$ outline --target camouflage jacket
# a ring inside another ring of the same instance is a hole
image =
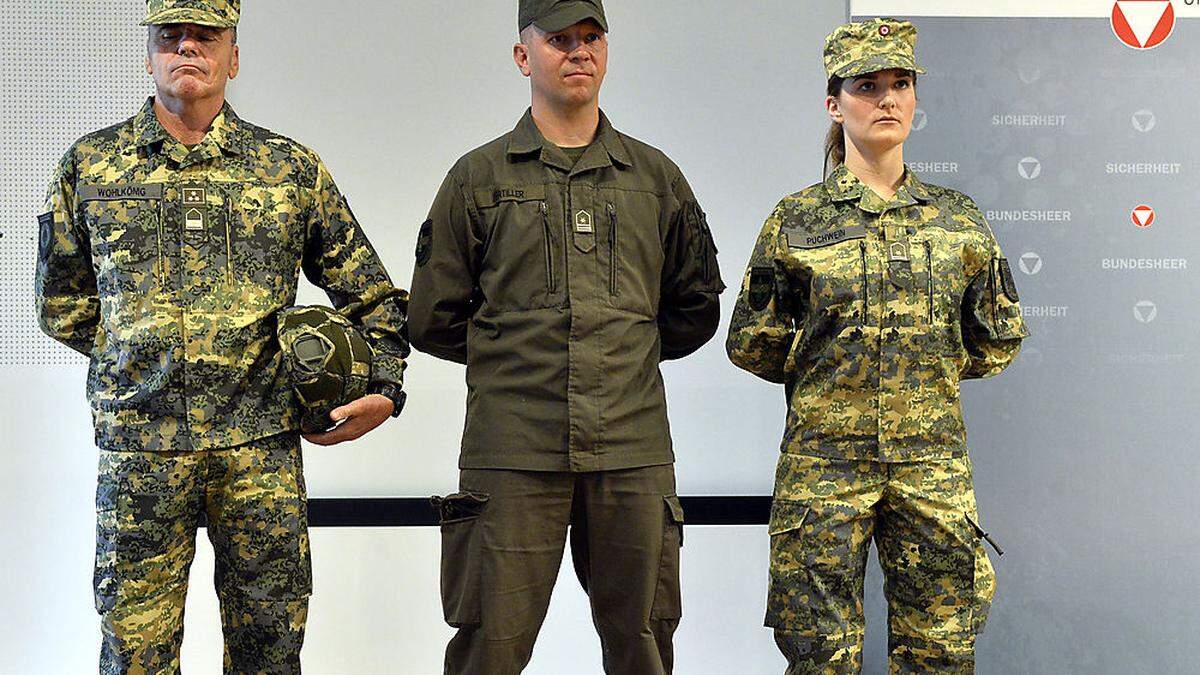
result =
[[[597,471],[670,463],[673,459],[660,361],[689,355],[712,337],[719,322],[719,294],[723,289],[711,236],[704,215],[680,170],[663,153],[616,131],[602,115],[595,141],[574,164],[559,147],[544,140],[528,111],[513,131],[463,156],[448,174],[419,235],[410,324],[415,348],[467,365],[468,400],[460,467],[553,471]]]
[[[40,237],[35,290],[39,320],[45,333],[91,358],[87,386],[98,446],[107,450],[178,452],[230,447],[298,427],[299,411],[282,366],[275,334],[275,311],[293,305],[300,272],[328,293],[334,305],[360,327],[374,350],[374,381],[401,384],[408,347],[403,333],[408,294],[395,288],[318,155],[293,141],[240,120],[226,103],[202,142],[189,149],[170,136],[156,119],[151,98],[140,112],[123,123],[81,138],[65,155],[50,186],[44,214],[39,217]]]
[[[766,221],[756,244],[734,312],[726,348],[732,362],[767,381],[785,384],[789,408],[782,448],[786,452],[834,458],[898,461],[952,457],[965,451],[965,433],[959,399],[959,380],[997,375],[1015,358],[1026,332],[1010,268],[981,212],[968,197],[950,189],[924,184],[906,169],[906,180],[892,200],[885,202],[842,165],[827,180],[783,199]]]

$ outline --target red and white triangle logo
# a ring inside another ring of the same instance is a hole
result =
[[[1173,32],[1175,25],[1175,13],[1171,0],[1118,0],[1113,7],[1111,19],[1112,28],[1116,36],[1129,47],[1141,50],[1154,48],[1163,43]]]
[[[1140,228],[1147,228],[1151,226],[1155,219],[1155,212],[1152,207],[1143,204],[1138,206],[1132,211],[1131,218],[1134,224]]]

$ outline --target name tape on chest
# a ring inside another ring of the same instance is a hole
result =
[[[82,185],[78,187],[77,194],[79,202],[94,201],[137,200],[157,200],[162,198],[163,184],[159,183],[129,183],[125,184],[93,185]]]
[[[855,225],[821,233],[814,233],[801,230],[797,228],[789,228],[785,227],[781,229],[787,240],[789,248],[802,249],[812,249],[830,246],[846,241],[856,239],[866,238],[866,227],[861,225]]]

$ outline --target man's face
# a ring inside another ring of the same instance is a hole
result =
[[[514,46],[514,59],[522,74],[530,78],[534,98],[557,108],[568,109],[590,104],[598,100],[599,91],[606,73],[607,59],[607,39],[603,30],[593,20],[588,20],[551,34],[531,25],[522,34],[522,42]]]
[[[233,42],[233,30],[190,24],[167,24],[150,27],[146,64],[147,72],[152,75],[159,95],[186,101],[218,97],[223,99],[227,81],[237,76],[239,65],[238,48]]]

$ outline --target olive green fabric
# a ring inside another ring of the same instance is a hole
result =
[[[415,348],[467,366],[468,399],[460,467],[549,471],[593,471],[672,463],[673,459],[659,361],[689,355],[710,339],[719,321],[719,293],[724,289],[706,219],[680,170],[659,151],[614,130],[602,114],[596,138],[576,164],[559,148],[544,140],[528,111],[513,131],[465,155],[450,170],[419,233],[408,326]]]
[[[178,673],[190,565],[196,551],[196,529],[203,521],[216,558],[216,586],[225,641],[224,673],[300,673],[300,655],[312,585],[306,501],[299,436],[290,432],[235,448],[198,453],[172,453],[101,451],[96,501],[97,535],[94,582],[96,607],[102,618],[102,642],[99,672],[103,675],[142,673]]]
[[[224,28],[236,27],[240,19],[240,0],[147,0],[147,14],[140,25],[158,25],[180,23],[187,23]]]
[[[614,675],[665,675],[673,670],[672,636],[680,620],[679,554],[683,535],[683,513],[676,495],[673,467],[666,465],[625,470],[585,473],[462,470],[459,493],[434,500],[441,514],[442,550],[441,588],[446,622],[459,629],[447,648],[445,670],[448,675],[517,675],[528,663],[558,575],[568,531],[575,572],[588,595],[601,643],[604,672]],[[580,672],[593,668],[593,664],[580,664]]]
[[[884,201],[842,165],[826,181],[784,198],[766,221],[753,252],[732,317],[727,344],[728,356],[736,365],[771,382],[784,383],[790,411],[781,447],[784,452],[832,458],[902,461],[954,457],[967,451],[960,401],[960,379],[996,376],[1013,361],[1027,332],[1006,259],[981,212],[970,198],[956,191],[920,182],[910,170],[895,197]]]
[[[980,526],[968,457],[900,463],[828,459],[784,453],[779,459],[770,524],[770,580],[765,624],[775,629],[775,641],[789,662],[787,673],[860,674],[865,626],[862,603],[865,568],[872,539],[877,543],[888,603],[889,673],[974,673],[974,641],[984,625],[995,591],[996,577],[983,543],[985,534]]]
[[[350,321],[333,309],[319,306],[306,306],[281,311],[278,316],[278,340],[290,381],[302,408],[301,431],[307,433],[323,432],[333,425],[330,414],[334,409],[366,395],[371,374],[372,355],[369,347]]]
[[[547,32],[557,32],[582,21],[593,19],[605,32],[609,30],[603,7],[602,0],[520,0],[518,10],[518,31],[522,31],[531,24],[535,24],[540,29]]]
[[[824,53],[824,63],[828,78],[837,77],[847,78],[868,73],[897,68],[921,74],[926,71],[917,65],[914,52],[917,39],[917,30],[911,22],[885,18],[874,19],[843,24],[826,37]]]
[[[565,147],[559,146],[559,149],[563,151],[563,152],[571,163],[573,167],[586,152],[589,146],[571,147]]]
[[[87,388],[99,447],[109,450],[173,452],[228,448],[299,427],[299,406],[279,357],[275,313],[294,304],[300,274],[327,293],[335,307],[357,326],[373,350],[373,379],[401,386],[409,346],[403,332],[408,295],[396,287],[318,154],[296,142],[240,119],[226,103],[202,141],[190,149],[170,136],[157,119],[151,97],[132,119],[80,138],[65,154],[51,182],[42,218],[35,284],[36,307],[43,332],[91,359]]]

